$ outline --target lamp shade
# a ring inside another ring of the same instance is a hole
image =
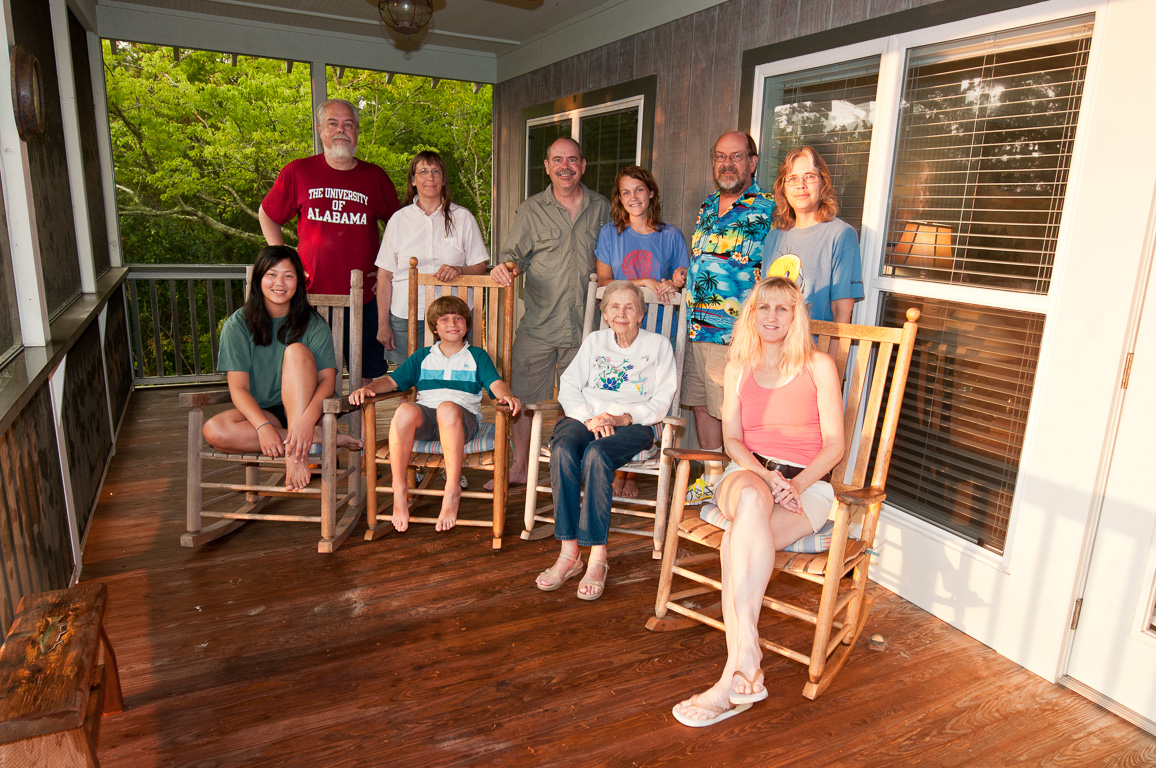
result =
[[[898,242],[892,249],[893,265],[921,269],[950,269],[953,260],[952,245],[952,230],[948,225],[931,222],[911,220],[907,222]]]
[[[433,9],[431,0],[378,0],[377,4],[380,16],[385,24],[395,31],[407,36],[418,32],[428,24],[432,16]]]

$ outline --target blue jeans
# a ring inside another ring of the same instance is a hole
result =
[[[653,426],[631,425],[616,428],[613,435],[598,439],[580,421],[564,416],[556,425],[550,441],[550,475],[555,508],[555,538],[561,541],[577,540],[580,546],[605,545],[610,525],[614,473],[637,453],[652,446],[656,437]],[[581,492],[583,486],[586,492],[584,497]]]

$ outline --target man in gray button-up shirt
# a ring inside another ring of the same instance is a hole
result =
[[[511,230],[504,242],[498,265],[490,274],[499,282],[509,286],[517,273],[525,273],[524,313],[514,336],[512,390],[525,404],[552,398],[556,381],[571,361],[581,343],[585,297],[590,274],[595,270],[594,250],[600,228],[609,221],[609,201],[580,183],[586,164],[578,143],[564,137],[554,142],[547,151],[545,167],[552,186],[524,201],[517,209]],[[523,484],[526,478],[531,420],[520,415],[514,420],[513,435],[514,461],[510,471],[510,482]],[[512,274],[502,263],[511,259],[518,269]]]

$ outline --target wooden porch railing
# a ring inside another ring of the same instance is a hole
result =
[[[136,385],[221,381],[223,377],[215,372],[220,327],[223,320],[243,303],[245,265],[130,265],[126,283],[129,320],[130,346],[133,355],[134,377]]]

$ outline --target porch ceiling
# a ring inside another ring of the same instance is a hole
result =
[[[349,66],[371,66],[407,73],[496,82],[717,4],[724,0],[666,0],[658,6],[651,0],[434,0],[434,16],[427,29],[406,39],[390,30],[380,21],[375,0],[92,0],[99,36],[205,48],[245,54],[272,55],[261,38],[281,42],[281,57],[286,57],[286,42],[306,37],[314,41],[312,46],[290,45],[297,58],[309,58]],[[224,31],[249,30],[243,36]]]

